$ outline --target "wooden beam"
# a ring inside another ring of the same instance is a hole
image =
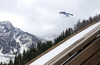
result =
[[[82,61],[83,62],[93,54],[100,48],[100,38],[98,39],[92,43],[85,49],[71,60],[67,63],[64,65],[81,65]]]

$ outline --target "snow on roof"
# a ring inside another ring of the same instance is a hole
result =
[[[36,60],[32,63],[29,65],[43,65],[57,55],[63,51],[68,47],[78,40],[85,35],[90,31],[96,27],[96,26],[100,25],[100,22],[99,22],[95,24],[86,29],[79,33],[74,36],[63,43],[55,48],[44,55],[38,59]]]

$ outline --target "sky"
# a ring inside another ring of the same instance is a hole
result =
[[[67,28],[72,27],[76,24],[78,20],[88,19],[90,16],[94,16],[98,14],[100,14],[100,6],[99,8],[100,4],[99,5],[100,1],[100,0],[0,0],[0,21],[5,21],[9,20],[14,26],[15,27],[19,28],[24,31],[27,32],[28,32],[35,35],[39,37],[41,37],[45,36],[49,34],[57,34],[57,35],[61,33],[61,32]],[[73,14],[74,16],[67,17],[61,14],[58,13],[60,12],[63,11]]]

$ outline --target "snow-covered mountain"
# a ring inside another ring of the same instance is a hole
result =
[[[48,35],[43,37],[44,40],[48,41],[52,41],[58,37],[58,35],[54,34],[48,34]]]
[[[0,23],[0,54],[14,55],[15,54],[20,53],[18,52],[22,53],[24,49],[28,49],[29,47],[33,45],[35,47],[38,41],[39,43],[40,39],[36,37],[36,36],[31,34],[27,32],[25,32],[19,29],[14,27],[9,21],[3,21],[1,22]]]

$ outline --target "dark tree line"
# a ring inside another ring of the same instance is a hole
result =
[[[99,21],[100,21],[100,15],[96,15],[95,17],[91,17],[87,20],[83,20],[81,23],[79,19],[78,23],[74,26],[74,33],[83,28],[87,26],[92,23]]]
[[[68,37],[74,33],[73,29],[71,28],[67,29],[65,30],[67,31],[63,31],[60,36],[59,36],[54,40],[54,44],[56,44],[62,40]]]
[[[100,15],[96,15],[95,17],[91,17],[87,20],[84,20],[80,22],[80,19],[78,22],[74,27],[75,28],[69,28],[62,32],[54,41],[54,44],[52,41],[40,42],[37,44],[37,48],[32,47],[28,50],[26,51],[24,50],[23,54],[20,54],[19,52],[19,54],[15,56],[14,61],[14,63],[11,59],[8,64],[4,63],[5,64],[1,63],[0,64],[1,65],[24,65],[28,62],[42,53],[53,46],[54,45],[66,38],[73,34],[74,33],[75,33],[81,29],[85,27],[94,22],[100,21]]]

